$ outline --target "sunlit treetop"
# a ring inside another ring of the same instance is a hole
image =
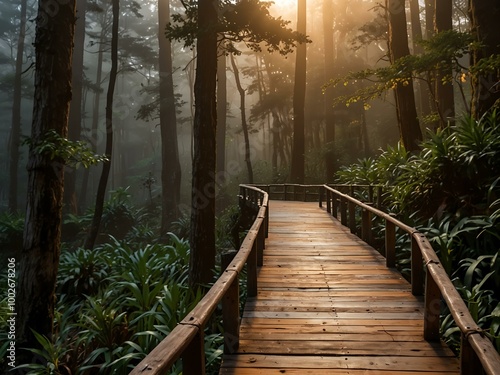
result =
[[[455,80],[463,81],[469,74],[478,72],[461,65],[461,59],[473,49],[479,47],[470,34],[449,30],[436,34],[432,39],[419,41],[425,51],[417,55],[409,55],[397,60],[392,64],[379,68],[352,72],[342,77],[330,81],[324,88],[341,85],[350,88],[347,95],[338,96],[333,104],[345,103],[347,105],[357,102],[365,102],[379,97],[399,84],[407,84],[413,79],[420,79],[425,80],[428,72],[436,71],[447,72],[451,70],[452,74],[443,74],[441,78],[443,83]],[[492,70],[499,68],[497,59],[488,58],[481,66],[486,65],[482,71]]]
[[[212,30],[199,30],[197,23],[197,2],[188,3],[183,2],[186,10],[184,14],[172,14],[172,22],[167,25],[165,34],[167,38],[184,42],[184,47],[193,47],[197,38],[200,33],[216,31],[219,36],[220,44],[226,46],[226,53],[240,53],[233,44],[243,42],[251,49],[258,52],[262,51],[263,44],[268,52],[278,52],[284,56],[293,51],[297,44],[310,42],[306,35],[297,32],[286,26],[291,22],[271,16],[269,8],[273,3],[254,0],[243,0],[236,3],[226,0],[220,2],[218,23],[214,25]]]

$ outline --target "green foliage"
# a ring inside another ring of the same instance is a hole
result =
[[[276,18],[272,17],[268,9],[272,3],[255,0],[245,0],[234,3],[227,1],[220,2],[219,17],[218,24],[213,26],[215,30],[208,30],[224,36],[228,47],[228,53],[240,53],[234,48],[234,43],[244,42],[247,46],[255,51],[261,51],[261,42],[265,43],[268,52],[278,52],[283,55],[292,52],[297,43],[303,43],[310,42],[306,36],[287,28],[289,22],[285,21],[280,17]],[[199,34],[208,31],[197,29],[197,8],[196,3],[185,3],[186,9],[184,14],[172,14],[173,22],[166,26],[166,37],[184,42],[184,46],[192,49]]]
[[[13,251],[21,248],[23,239],[24,217],[18,214],[13,214],[7,212],[0,214],[0,248],[9,250]]]
[[[43,135],[42,139],[35,142],[30,138],[25,141],[35,153],[46,156],[51,160],[61,160],[68,165],[78,168],[80,166],[87,168],[91,166],[102,162],[109,161],[108,157],[103,155],[95,155],[86,142],[80,141],[71,141],[60,135],[54,130],[49,130]]]
[[[452,72],[453,75],[443,74],[442,79],[443,83],[454,80],[461,82],[466,72],[459,61],[464,56],[472,49],[476,47],[470,34],[451,30],[447,30],[436,34],[431,39],[420,41],[425,51],[419,55],[410,55],[400,58],[390,65],[374,69],[367,69],[356,72],[351,72],[345,76],[330,81],[327,86],[336,86],[341,84],[345,86],[354,86],[354,91],[346,95],[340,96],[335,99],[335,104],[344,103],[348,106],[357,102],[366,102],[378,98],[399,84],[407,85],[412,79],[425,79],[427,73],[435,71],[444,72]]]

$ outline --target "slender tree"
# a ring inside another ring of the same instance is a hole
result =
[[[231,60],[231,64],[235,78],[237,89],[240,95],[240,110],[242,130],[243,131],[245,147],[245,162],[247,169],[248,179],[248,183],[253,183],[253,171],[251,159],[251,153],[249,135],[248,126],[246,118],[246,113],[245,98],[246,94],[241,84],[238,68],[233,54],[230,55]]]
[[[398,113],[398,120],[401,139],[403,144],[408,151],[413,151],[419,148],[418,144],[422,139],[422,135],[417,116],[413,86],[413,81],[410,79],[406,81],[397,83],[395,89],[396,104]],[[387,0],[387,7],[389,23],[389,50],[392,63],[401,58],[409,55],[408,39],[406,18],[405,5],[404,0]]]
[[[332,182],[335,172],[334,148],[335,134],[335,116],[333,104],[334,92],[331,88],[325,91],[325,145],[326,148],[325,153],[326,179],[327,182]],[[324,48],[324,80],[326,82],[334,76],[334,52],[333,5],[332,0],[323,0],[323,26]]]
[[[118,68],[118,40],[119,14],[119,0],[112,0],[112,12],[113,16],[112,27],[111,52],[111,69],[109,75],[106,103],[106,134],[105,155],[107,159],[103,164],[102,170],[96,195],[96,200],[93,218],[84,246],[88,249],[92,249],[95,244],[101,223],[107,184],[111,168],[113,144],[113,103],[115,86]]]
[[[64,160],[59,156],[44,152],[42,145],[46,142],[48,133],[55,133],[60,137],[67,137],[69,108],[71,97],[72,52],[75,20],[75,0],[71,0],[58,2],[57,12],[53,12],[53,0],[39,0],[36,22],[36,32],[35,47],[36,51],[34,104],[28,167],[28,191],[23,243],[20,258],[18,292],[16,304],[17,312],[16,344],[19,349],[26,347],[40,347],[31,330],[50,337],[53,329],[56,279],[59,261],[64,177]],[[17,361],[24,362],[20,354]]]
[[[24,47],[26,30],[27,10],[27,0],[21,0],[20,8],[20,14],[19,35],[17,44],[16,61],[14,83],[14,87],[12,107],[12,124],[9,143],[10,150],[9,161],[9,197],[8,206],[10,212],[16,212],[18,208],[18,203],[17,199],[18,191],[18,172],[20,152],[19,148],[20,144],[21,128],[21,119],[22,81],[23,63]]]
[[[295,72],[295,78],[293,104],[293,111],[294,115],[293,124],[293,143],[290,180],[294,183],[304,184],[305,164],[305,104],[306,82],[306,44],[301,44],[297,46]],[[298,0],[297,17],[297,30],[304,35],[306,32],[306,13],[307,11],[306,0]]]
[[[223,48],[219,48],[219,54],[217,68],[217,134],[216,169],[219,181],[224,183],[225,173],[226,138],[227,118],[227,81],[226,72],[227,68],[226,59],[226,53]]]
[[[178,219],[180,198],[181,174],[177,136],[177,128],[176,111],[173,78],[172,50],[170,40],[164,35],[164,29],[169,21],[170,15],[170,0],[158,0],[158,7],[159,33],[159,44],[160,102],[160,123],[162,147],[162,211],[161,234],[165,235],[172,223]]]
[[[471,65],[475,66],[483,59],[493,58],[500,55],[500,33],[498,33],[498,23],[500,19],[500,3],[495,0],[469,0],[469,8],[472,32],[476,40],[480,43],[480,47],[475,48],[471,55]],[[486,70],[479,69],[473,76],[472,83],[472,99],[471,112],[474,118],[479,118],[495,104],[500,98],[500,90],[499,86],[500,78],[500,69],[494,67]]]
[[[452,66],[450,65],[447,71],[439,70],[437,71],[435,77],[435,88],[436,106],[439,116],[439,127],[443,128],[454,123],[455,111],[454,107],[455,105],[454,98],[453,83],[451,79],[452,75]],[[435,19],[434,23],[435,27],[435,33],[440,33],[448,30],[452,30],[453,0],[436,0],[435,5]]]
[[[83,71],[84,63],[85,31],[86,27],[86,6],[87,0],[77,0],[76,6],[77,8],[77,17],[75,29],[75,33],[72,80],[72,99],[70,107],[68,134],[68,138],[73,141],[78,141],[81,137],[83,110],[82,112],[83,94],[83,81],[84,75]],[[64,207],[66,211],[74,214],[78,213],[76,187],[77,173],[76,169],[67,169],[65,174]]]

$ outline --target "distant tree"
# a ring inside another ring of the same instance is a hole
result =
[[[160,102],[159,115],[161,135],[162,163],[162,209],[161,234],[165,235],[173,222],[177,220],[179,216],[180,190],[181,184],[181,168],[179,158],[177,135],[176,102],[174,92],[172,54],[171,41],[164,35],[164,29],[170,18],[170,1],[158,0],[159,42],[159,69],[160,81],[159,94]]]
[[[333,102],[334,91],[330,89],[331,90],[325,90],[325,116],[325,125],[326,129],[325,134],[325,142],[326,146],[325,155],[326,177],[326,182],[332,182],[334,178],[335,170],[334,152],[335,130],[335,116]],[[323,0],[323,26],[324,48],[324,71],[325,75],[324,80],[326,82],[335,75],[334,68],[334,52],[333,7],[332,0]]]
[[[300,184],[304,183],[305,173],[305,107],[306,81],[306,50],[306,44],[300,44],[297,48],[296,56],[295,73],[294,93],[293,102],[293,111],[294,115],[293,120],[293,143],[290,178],[291,182]],[[306,15],[307,11],[306,0],[297,0],[297,30],[304,35],[306,32]]]
[[[34,104],[28,167],[28,192],[23,247],[20,256],[18,294],[16,303],[17,315],[16,345],[19,349],[27,347],[36,349],[39,345],[31,330],[50,337],[53,331],[56,279],[59,261],[62,211],[64,159],[56,153],[45,152],[40,146],[47,142],[48,133],[54,132],[60,137],[67,137],[69,107],[71,96],[71,75],[72,53],[75,19],[75,0],[70,0],[58,3],[58,11],[48,14],[54,3],[50,0],[39,0],[36,22],[36,32],[35,47],[36,51]],[[25,362],[19,353],[18,362]]]
[[[225,179],[225,168],[226,162],[225,158],[226,150],[226,139],[227,117],[227,79],[226,75],[227,67],[226,61],[227,57],[224,48],[219,47],[218,57],[217,72],[217,138],[216,143],[217,147],[216,156],[216,170],[219,179]]]
[[[84,54],[85,45],[86,11],[87,0],[77,0],[77,17],[75,29],[75,35],[72,74],[72,99],[70,107],[68,134],[68,138],[73,141],[78,141],[81,137],[83,112],[82,108],[83,104]],[[78,214],[78,204],[76,191],[77,169],[67,169],[65,175],[64,204],[65,211],[74,214]]]
[[[498,31],[498,25],[500,18],[500,2],[493,0],[469,0],[469,8],[472,34],[479,45],[472,50],[471,59],[471,64],[474,68],[472,79],[472,99],[471,112],[474,118],[478,119],[487,111],[499,101],[500,97],[500,34]]]
[[[118,69],[118,41],[119,19],[120,12],[119,9],[119,0],[112,0],[112,12],[113,16],[111,44],[111,69],[109,75],[106,103],[106,134],[105,155],[107,159],[103,164],[102,170],[96,195],[96,199],[93,217],[85,242],[84,247],[91,250],[94,247],[101,223],[107,184],[111,166],[113,145],[113,103],[115,86]]]
[[[24,48],[26,31],[27,11],[27,0],[21,0],[20,9],[19,35],[17,45],[15,73],[13,89],[12,114],[12,122],[9,143],[9,195],[8,207],[10,212],[17,212],[18,206],[17,200],[18,194],[18,173],[20,153],[21,119],[22,82]]]
[[[413,87],[413,81],[409,79],[396,81],[395,90],[396,103],[398,114],[398,120],[400,131],[401,140],[403,144],[408,151],[414,151],[418,149],[418,144],[422,139],[422,135],[417,115]],[[406,16],[404,0],[387,0],[386,4],[387,8],[389,23],[389,45],[391,64],[397,60],[409,55]]]
[[[455,108],[453,80],[449,78],[453,75],[452,67],[450,64],[446,64],[444,69],[437,70],[435,74],[435,90],[436,106],[439,116],[439,128],[443,128],[454,124]],[[452,0],[436,0],[435,5],[435,32],[436,34],[447,31],[452,30],[452,26],[453,4]]]
[[[242,87],[238,68],[233,54],[230,54],[231,64],[235,78],[236,85],[240,96],[240,110],[242,130],[243,131],[245,147],[245,162],[247,169],[248,183],[252,184],[254,182],[253,177],[253,171],[251,159],[251,154],[249,134],[248,126],[246,118],[246,110],[245,99],[246,95],[245,91]]]

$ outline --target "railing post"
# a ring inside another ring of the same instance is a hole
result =
[[[331,204],[332,204],[331,209],[331,213],[336,219],[338,215],[338,204],[337,197],[335,193],[331,192]]]
[[[255,297],[257,294],[257,240],[255,240],[248,258],[247,265],[247,295],[250,297]]]
[[[332,214],[332,210],[331,206],[332,200],[332,194],[329,189],[326,189],[326,198],[327,212],[331,214]]]
[[[265,247],[264,224],[262,223],[259,228],[255,241],[257,245],[257,266],[260,267],[263,265],[263,251]]]
[[[423,264],[421,252],[417,242],[411,233],[411,277],[412,295],[418,296],[423,294]]]
[[[482,365],[476,353],[470,344],[466,335],[467,334],[462,334],[461,338],[460,359],[460,374],[463,375],[476,374],[481,374],[480,369],[482,369]]]
[[[356,233],[356,217],[355,208],[356,206],[354,202],[350,201],[348,202],[349,222],[349,226],[351,233]]]
[[[381,209],[382,197],[382,186],[379,185],[377,188],[377,208],[380,209]]]
[[[368,200],[370,203],[374,203],[374,195],[373,197],[374,190],[372,185],[369,185],[368,190]]]
[[[341,220],[341,224],[345,226],[347,226],[347,207],[345,198],[341,196],[340,198],[340,202]]]
[[[205,362],[204,339],[204,332],[203,327],[198,327],[198,332],[194,338],[183,353],[182,357],[183,367],[183,374],[188,375],[205,375]]]
[[[428,341],[440,341],[440,335],[439,331],[440,327],[441,295],[441,293],[434,279],[427,269],[425,283],[424,310],[424,339]]]
[[[385,248],[386,266],[390,268],[395,267],[396,260],[395,253],[395,224],[387,219],[385,219]]]
[[[322,208],[323,198],[323,189],[324,189],[321,185],[319,188],[318,195],[319,207]]]
[[[371,244],[371,212],[368,210],[363,209],[362,212],[362,226],[361,237],[366,243]]]

